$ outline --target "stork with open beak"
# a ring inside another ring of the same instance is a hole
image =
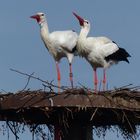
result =
[[[74,15],[78,20],[81,27],[81,30],[78,39],[77,44],[77,48],[78,54],[86,59],[91,65],[94,71],[94,83],[95,91],[97,91],[98,81],[97,72],[96,74],[96,69],[100,67],[103,68],[103,90],[105,90],[106,84],[106,68],[107,68],[113,64],[115,64],[119,62],[120,61],[126,61],[128,64],[129,62],[127,58],[128,57],[130,57],[129,53],[124,49],[119,47],[118,46],[115,42],[110,39],[106,37],[87,37],[88,34],[90,30],[90,23],[88,20],[84,19],[75,13],[73,13]]]
[[[40,12],[35,15],[31,16],[31,18],[35,19],[39,25],[40,27],[40,29],[41,37],[45,45],[45,46],[53,57],[56,63],[57,77],[58,83],[58,87],[62,86],[60,84],[61,77],[60,74],[59,64],[58,64],[61,58],[66,57],[67,57],[69,64],[69,72],[70,70],[69,76],[72,88],[73,86],[73,82],[72,65],[72,61],[75,54],[76,53],[74,53],[76,49],[75,49],[77,41],[78,36],[77,33],[72,30],[61,31],[57,31],[50,33],[49,30],[46,18],[44,13],[42,13]]]

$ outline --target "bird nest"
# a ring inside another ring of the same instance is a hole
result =
[[[105,91],[100,91],[96,93],[90,89],[83,86],[77,88],[61,87],[61,93],[56,93],[53,88],[59,88],[51,82],[50,83],[46,81],[36,77],[31,74],[27,74],[17,71],[16,72],[24,75],[28,77],[27,82],[24,88],[18,92],[14,93],[9,93],[5,94],[1,93],[0,98],[0,120],[5,122],[5,126],[2,125],[1,127],[3,131],[8,128],[12,131],[16,139],[19,139],[18,134],[26,130],[23,128],[28,127],[33,134],[41,137],[45,140],[49,137],[53,137],[53,129],[55,125],[60,126],[63,132],[68,130],[71,124],[79,124],[83,126],[87,126],[88,125],[93,127],[93,132],[99,136],[105,136],[107,130],[111,130],[115,129],[121,133],[127,139],[136,139],[137,135],[139,135],[137,129],[140,122],[140,94],[139,87],[133,87],[130,85],[125,86],[111,90]],[[34,91],[27,89],[29,83],[31,78],[38,80],[41,82],[44,88],[41,90],[36,90]],[[49,128],[47,132],[46,131],[45,127]],[[49,130],[51,132],[47,135],[46,135]]]
[[[29,125],[32,130],[37,133],[37,129],[40,129],[40,125],[44,124],[51,128],[50,126],[58,125],[66,131],[71,123],[83,123],[83,126],[89,124],[93,126],[94,132],[100,136],[100,134],[105,134],[106,130],[111,129],[113,125],[117,130],[119,129],[126,138],[132,138],[133,140],[136,133],[137,127],[140,123],[140,93],[137,87],[133,88],[125,87],[121,87],[123,88],[118,88],[113,90],[102,92],[95,93],[90,90],[83,88],[67,89],[62,91],[61,93],[49,92],[42,90],[31,91],[29,90],[23,90],[16,93],[2,94],[0,97],[0,120],[8,122],[8,126],[10,127],[12,131],[16,129],[12,129],[18,124]],[[16,125],[12,125],[17,121]],[[43,130],[42,133],[43,136]]]

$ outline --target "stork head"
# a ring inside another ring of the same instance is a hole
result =
[[[33,15],[29,18],[33,18],[34,19],[40,24],[45,21],[45,14],[41,12],[40,12],[35,15]]]
[[[86,28],[90,28],[90,22],[88,20],[84,19],[78,15],[74,12],[73,13],[73,14],[78,20],[81,27]]]

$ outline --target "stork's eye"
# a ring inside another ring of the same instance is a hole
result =
[[[90,22],[86,21],[87,24],[90,24],[88,23]]]
[[[41,16],[44,16],[44,14],[41,14]]]

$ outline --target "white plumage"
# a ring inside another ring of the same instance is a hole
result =
[[[125,61],[129,63],[127,57],[131,57],[130,56],[123,48],[119,48],[115,42],[106,37],[87,37],[88,34],[90,30],[90,23],[89,21],[82,18],[78,15],[75,13],[73,13],[79,21],[79,23],[81,26],[81,30],[78,38],[77,47],[78,54],[83,57],[90,63],[94,70],[94,81],[95,91],[97,91],[97,87],[98,81],[97,77],[96,70],[98,67],[102,67],[104,68],[103,85],[103,89],[105,89],[106,81],[106,76],[105,69],[112,65],[113,64],[118,62],[119,61]]]
[[[45,45],[45,46],[53,57],[55,59],[56,63],[57,75],[58,81],[58,85],[60,88],[60,79],[61,79],[59,67],[58,63],[62,57],[67,57],[69,63],[70,75],[70,79],[72,87],[73,87],[72,70],[72,66],[71,66],[74,55],[74,51],[73,51],[76,46],[77,40],[77,33],[71,30],[63,31],[57,31],[50,33],[49,32],[47,21],[44,13],[37,13],[37,14],[30,17],[36,19],[40,27],[40,29],[41,37]]]

